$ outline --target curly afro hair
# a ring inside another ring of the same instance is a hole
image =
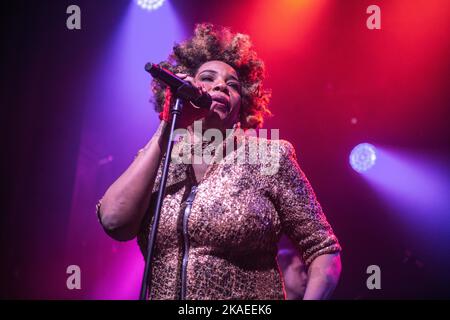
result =
[[[174,73],[183,73],[194,76],[201,65],[208,61],[217,60],[224,62],[233,67],[236,71],[240,79],[242,88],[241,95],[241,102],[240,117],[241,127],[245,129],[262,127],[264,117],[272,115],[268,107],[271,94],[269,90],[264,89],[262,84],[265,74],[265,69],[263,61],[258,58],[256,53],[253,49],[249,36],[239,33],[232,33],[229,28],[215,26],[209,23],[203,23],[196,25],[193,37],[180,44],[175,44],[173,52],[166,61],[161,62],[160,65]],[[152,80],[152,89],[155,99],[155,110],[160,113],[163,109],[166,93],[166,86],[158,81]]]

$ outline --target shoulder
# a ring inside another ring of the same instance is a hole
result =
[[[259,166],[264,170],[261,171],[267,175],[275,175],[281,171],[290,170],[298,167],[297,159],[295,149],[292,143],[286,140],[280,139],[268,139],[263,137],[249,136],[245,139],[248,146],[247,148],[250,159],[257,158]]]
[[[252,136],[246,136],[245,141],[250,145],[256,145],[261,151],[265,151],[273,155],[279,155],[280,157],[289,158],[293,157],[296,158],[296,151],[294,145],[290,141],[282,139],[270,139],[262,137]]]
[[[286,157],[292,157],[296,158],[296,153],[294,145],[290,142],[286,140],[278,140],[280,151],[281,154]]]

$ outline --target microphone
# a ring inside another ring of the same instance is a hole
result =
[[[210,95],[206,93],[202,94],[200,90],[188,82],[181,79],[168,70],[163,68],[158,65],[151,63],[147,63],[145,66],[145,70],[151,74],[153,78],[160,80],[173,89],[180,98],[191,101],[196,106],[207,109],[209,110],[212,102],[212,99]]]

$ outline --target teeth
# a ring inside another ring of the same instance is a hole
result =
[[[222,99],[213,99],[214,101],[224,104],[226,104],[226,101]]]

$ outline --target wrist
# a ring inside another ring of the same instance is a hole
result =
[[[154,135],[155,138],[159,138],[165,134],[166,134],[169,128],[169,123],[167,121],[163,120],[161,120],[157,129]]]

